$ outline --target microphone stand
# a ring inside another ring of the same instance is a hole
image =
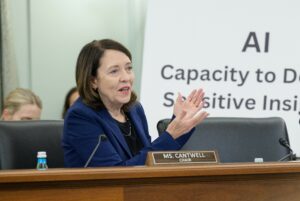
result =
[[[299,159],[300,158],[295,156],[297,155],[295,154],[292,152],[286,155],[277,161],[284,161],[290,157],[290,159],[291,161]]]
[[[98,138],[98,142],[92,152],[90,156],[84,166],[84,169],[85,167],[86,169],[89,164],[91,160],[95,154],[100,144],[101,144],[102,138],[102,136],[104,141],[106,138],[107,138],[105,134],[100,134]]]
[[[295,155],[289,144],[284,138],[280,138],[279,141],[280,144],[289,150],[290,153],[286,155],[277,161],[283,161],[290,157],[290,161],[295,161],[299,159],[300,159],[300,158],[296,156],[296,153]]]

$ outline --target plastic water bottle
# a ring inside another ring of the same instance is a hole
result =
[[[47,162],[47,155],[45,151],[39,151],[37,154],[37,164],[36,169],[39,170],[44,170],[48,169]]]

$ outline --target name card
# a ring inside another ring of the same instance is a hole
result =
[[[161,165],[178,165],[197,164],[218,163],[219,161],[218,155],[217,155],[216,151],[163,151],[159,152],[148,152],[147,160],[146,161],[146,165],[150,166]]]

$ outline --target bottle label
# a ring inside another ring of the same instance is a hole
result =
[[[37,165],[36,169],[37,168],[39,170],[44,170],[48,169],[47,165],[47,161],[46,158],[38,158]]]

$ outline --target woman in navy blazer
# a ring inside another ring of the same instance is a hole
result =
[[[78,57],[76,67],[76,82],[80,97],[72,106],[67,113],[64,124],[64,131],[62,143],[64,151],[65,163],[65,167],[127,166],[140,165],[144,165],[148,151],[177,150],[181,148],[193,132],[193,128],[207,117],[207,112],[202,111],[204,94],[203,89],[193,90],[185,101],[180,93],[174,105],[174,114],[173,119],[167,128],[165,132],[152,142],[148,130],[147,120],[143,109],[132,89],[134,79],[134,75],[131,62],[132,58],[130,53],[126,47],[116,41],[108,39],[93,41],[84,46]]]

